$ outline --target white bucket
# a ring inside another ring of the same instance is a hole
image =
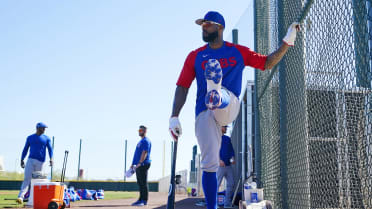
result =
[[[246,187],[244,187],[244,197],[247,204],[260,202],[260,201],[264,200],[263,195],[263,189],[246,189]]]
[[[26,206],[33,206],[33,199],[34,187],[35,183],[50,182],[50,180],[46,179],[31,179],[31,182],[30,195],[28,199],[28,203],[27,201]]]

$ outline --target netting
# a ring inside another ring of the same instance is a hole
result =
[[[372,17],[372,0],[315,0],[311,2],[303,0],[255,0],[255,47],[258,52],[268,54],[279,47],[289,25],[303,15],[304,19],[294,47],[290,49],[271,77],[271,71],[256,71],[256,84],[259,97],[259,119],[261,147],[256,147],[260,152],[261,169],[258,176],[264,188],[265,199],[273,201],[275,208],[372,208],[372,93],[371,89]],[[303,14],[304,7],[312,2],[309,13]]]

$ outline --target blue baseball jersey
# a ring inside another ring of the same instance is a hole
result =
[[[29,147],[30,149],[29,158],[35,159],[41,162],[45,162],[46,148],[48,149],[50,159],[52,159],[53,155],[53,149],[52,151],[51,141],[49,137],[43,134],[41,135],[33,134],[29,136],[28,136],[26,140],[26,144],[25,145],[22,153],[21,160],[24,160],[28,152]]]
[[[230,159],[235,156],[233,147],[231,141],[230,137],[223,135],[222,138],[220,152],[220,160],[221,160],[226,164],[224,165],[229,166],[231,164]]]
[[[178,86],[182,86],[186,88],[190,87],[195,77],[197,81],[197,91],[196,108],[195,112],[196,116],[201,112],[207,109],[207,108],[204,102],[207,91],[207,86],[204,74],[205,66],[206,62],[210,59],[217,59],[222,67],[223,75],[222,86],[235,94],[235,96],[239,98],[241,91],[243,69],[247,66],[249,66],[263,70],[266,62],[267,56],[255,52],[246,47],[228,42],[224,42],[223,46],[218,49],[211,49],[208,44],[191,52],[187,57],[177,83]]]
[[[136,165],[139,163],[141,156],[141,155],[143,151],[147,151],[147,155],[144,161],[143,160],[143,164],[147,164],[151,163],[150,152],[151,154],[151,142],[147,137],[143,137],[138,143],[136,147],[136,148],[133,159],[132,164],[132,165]]]

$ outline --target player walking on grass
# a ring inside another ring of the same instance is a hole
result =
[[[44,134],[46,126],[45,124],[40,122],[36,126],[36,133],[31,135],[27,137],[26,143],[23,150],[21,158],[21,167],[25,169],[24,174],[24,180],[21,187],[17,200],[17,202],[21,204],[31,182],[32,173],[36,171],[42,171],[43,165],[45,161],[46,149],[47,147],[49,154],[50,162],[50,166],[54,165],[53,164],[53,152],[50,138]],[[30,151],[26,165],[25,166],[24,160],[30,148]]]
[[[203,173],[202,178],[202,183],[208,209],[215,209],[217,205],[217,181],[216,172],[219,167],[219,151],[222,137],[221,126],[227,125],[237,118],[240,106],[238,98],[241,92],[242,74],[245,66],[250,66],[261,70],[270,69],[276,65],[282,58],[290,47],[294,45],[296,34],[297,23],[291,24],[281,46],[274,52],[267,56],[255,52],[246,47],[239,45],[230,43],[223,40],[223,32],[225,28],[225,22],[223,16],[219,13],[214,11],[210,11],[201,19],[195,20],[196,24],[201,25],[203,39],[207,44],[191,52],[187,57],[178,80],[173,104],[173,108],[169,124],[169,129],[177,138],[181,135],[182,131],[178,116],[187,98],[188,90],[192,82],[196,77],[197,87],[195,132],[201,152],[201,161]]]

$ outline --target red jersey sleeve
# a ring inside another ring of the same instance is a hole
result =
[[[195,66],[195,61],[197,53],[194,51],[192,51],[187,57],[184,64],[183,68],[177,82],[177,85],[180,86],[187,88],[191,88],[190,87],[195,77],[195,69],[194,64]]]
[[[250,66],[261,70],[265,70],[265,64],[267,59],[267,55],[263,55],[253,51],[247,47],[239,45],[236,45],[236,47],[240,52],[242,54],[245,66]]]

